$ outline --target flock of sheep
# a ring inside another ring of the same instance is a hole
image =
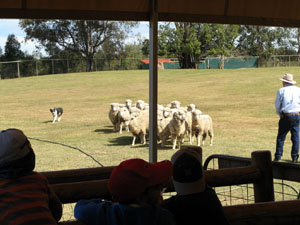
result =
[[[162,147],[166,143],[167,139],[171,138],[174,150],[176,147],[180,148],[181,144],[184,143],[184,137],[188,136],[190,144],[193,144],[194,138],[195,136],[197,139],[197,145],[201,146],[201,138],[202,140],[202,146],[208,134],[210,137],[210,145],[213,145],[213,126],[211,117],[209,115],[205,115],[193,104],[191,104],[186,107],[181,107],[181,103],[175,100],[166,106],[158,105],[157,120],[157,138]],[[124,126],[127,131],[132,133],[133,137],[132,146],[135,146],[136,136],[140,138],[142,144],[146,144],[146,135],[149,129],[149,105],[142,100],[139,100],[134,104],[128,99],[125,104],[111,103],[109,113],[109,118],[114,127],[114,131],[122,132]]]

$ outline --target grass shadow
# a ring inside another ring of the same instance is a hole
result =
[[[118,146],[131,145],[132,141],[132,137],[130,136],[121,136],[119,137],[115,138],[111,138],[107,141],[111,144],[106,145],[109,146]]]
[[[53,120],[48,120],[43,122],[44,124],[48,123],[52,123]]]
[[[117,132],[112,130],[114,129],[109,128],[111,129],[105,128],[101,129],[96,129],[93,131],[97,133],[110,134],[115,133]]]

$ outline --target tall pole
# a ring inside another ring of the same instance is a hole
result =
[[[157,0],[151,0],[150,3],[150,57],[149,80],[149,101],[150,105],[149,122],[150,125],[149,130],[149,162],[157,162],[157,107],[158,73],[157,63],[158,61],[158,19],[157,4]]]

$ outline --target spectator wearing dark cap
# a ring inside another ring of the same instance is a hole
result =
[[[172,212],[175,217],[177,225],[191,225],[202,224],[225,225],[229,224],[224,214],[222,205],[213,189],[206,184],[201,161],[201,147],[191,148],[187,146],[179,150],[172,156],[171,161],[173,165],[173,182],[177,195],[165,200],[162,204],[162,206]]]
[[[17,129],[8,129],[0,132],[0,225],[19,225],[23,224],[38,225],[56,225],[62,214],[62,206],[60,201],[50,187],[46,178],[42,175],[32,170],[35,168],[35,155],[30,143],[22,131]]]
[[[116,202],[101,199],[81,200],[76,204],[74,212],[75,218],[88,225],[165,225],[170,225],[175,224],[173,216],[169,211],[158,206],[162,199],[161,193],[164,184],[171,180],[172,172],[172,165],[170,161],[164,161],[156,163],[149,163],[141,159],[130,159],[122,162],[113,170],[108,183],[108,188],[113,197]]]

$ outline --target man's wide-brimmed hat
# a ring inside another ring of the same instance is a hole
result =
[[[280,77],[280,80],[290,84],[296,84],[296,81],[293,80],[293,74],[286,73],[286,75],[285,73],[281,79]]]

